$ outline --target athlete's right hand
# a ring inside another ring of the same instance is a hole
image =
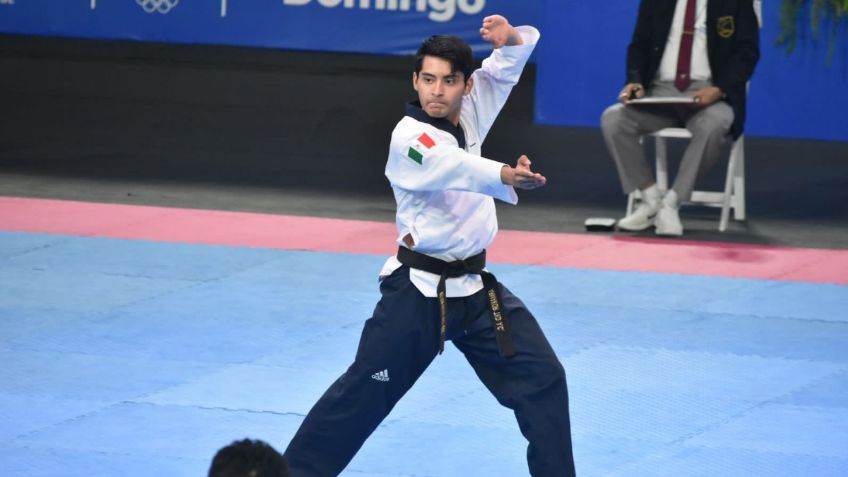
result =
[[[480,32],[482,39],[492,44],[493,48],[497,49],[503,46],[511,46],[523,44],[522,38],[515,28],[510,24],[506,18],[500,15],[492,15],[484,18]]]
[[[518,160],[515,167],[504,165],[501,171],[501,179],[504,184],[511,185],[517,188],[529,190],[543,186],[546,182],[546,178],[541,174],[533,172],[530,168],[531,162],[526,155],[522,155]]]

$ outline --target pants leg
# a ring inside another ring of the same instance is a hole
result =
[[[346,372],[325,392],[306,417],[285,452],[293,476],[298,477],[328,477],[338,475],[347,465],[361,446],[433,360],[438,350],[438,302],[424,297],[409,280],[408,268],[402,267],[380,284],[382,296],[371,318],[365,323],[355,360]],[[386,371],[376,379],[371,376]]]
[[[626,106],[622,104],[615,104],[604,111],[601,121],[602,132],[608,150],[616,165],[623,192],[627,194],[654,182],[653,166],[646,160],[643,147],[639,140],[642,135],[665,128],[679,125],[680,119],[675,114],[663,114],[662,110],[649,110],[634,106]]]
[[[479,293],[469,298],[467,313],[474,319],[467,329],[467,334],[453,339],[454,344],[466,357],[480,379],[501,404],[513,410],[522,433],[528,441],[527,457],[530,474],[535,477],[570,477],[575,475],[572,448],[566,379],[564,369],[534,318],[522,302],[500,284],[503,303],[516,353],[514,357],[506,359],[499,356],[494,332],[488,313],[488,303],[484,293]]]
[[[689,200],[697,179],[704,174],[718,161],[728,136],[734,117],[733,110],[727,103],[720,101],[697,112],[686,120],[686,126],[693,136],[685,150],[676,176],[672,187],[676,192],[681,201]]]

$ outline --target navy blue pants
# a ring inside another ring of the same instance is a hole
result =
[[[308,414],[285,452],[294,477],[336,477],[347,465],[364,442],[421,375],[438,353],[440,313],[437,299],[424,297],[410,281],[408,268],[403,266],[381,282],[382,297],[371,316],[365,323],[355,360],[349,368],[324,394]],[[522,433],[528,441],[527,457],[530,474],[535,477],[567,477],[575,475],[572,451],[565,371],[536,321],[522,302],[499,284],[516,355],[508,360],[499,356],[484,290],[468,297],[448,299],[448,323],[447,336],[465,356],[480,379],[501,404],[513,410]]]

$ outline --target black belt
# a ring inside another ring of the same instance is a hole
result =
[[[507,321],[503,312],[502,301],[495,276],[483,270],[485,266],[485,251],[463,260],[448,262],[420,253],[416,252],[404,247],[399,247],[397,257],[401,263],[412,268],[439,275],[440,279],[437,286],[437,296],[439,301],[441,322],[440,331],[439,354],[443,352],[446,335],[447,317],[446,279],[459,277],[469,274],[476,274],[481,276],[489,303],[490,313],[500,357],[509,358],[514,356],[515,352],[510,337]]]

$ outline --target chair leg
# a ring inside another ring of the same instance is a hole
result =
[[[731,204],[732,196],[734,192],[733,168],[735,165],[735,158],[733,154],[731,154],[726,175],[724,192],[722,198],[721,216],[719,226],[719,231],[722,232],[726,231],[729,219],[729,215]]]
[[[722,198],[722,205],[719,229],[723,233],[726,229],[728,224],[730,208],[734,208],[734,218],[738,218],[739,209],[740,203],[744,203],[744,195],[739,195],[740,191],[744,194],[744,188],[739,190],[740,178],[738,172],[740,170],[739,165],[742,160],[742,152],[744,147],[743,138],[738,138],[732,146],[728,163],[724,190]],[[744,217],[744,209],[742,213]]]
[[[664,195],[668,189],[667,155],[667,144],[665,138],[657,136],[655,138],[656,166],[656,183],[660,193]]]
[[[737,140],[738,147],[737,158],[734,173],[734,197],[735,201],[734,212],[734,218],[737,220],[745,220],[746,216],[746,201],[745,178],[745,165],[744,142],[744,136]]]

